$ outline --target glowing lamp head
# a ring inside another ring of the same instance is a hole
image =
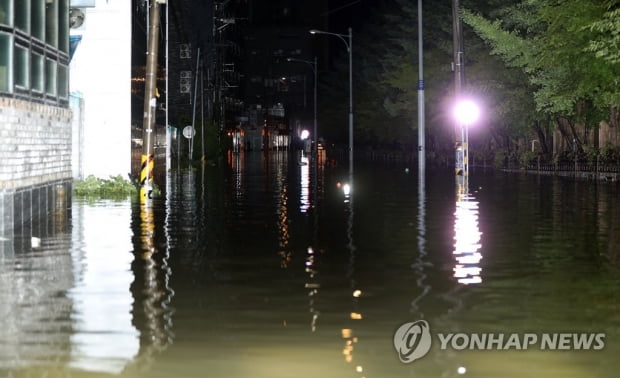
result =
[[[310,134],[308,130],[304,130],[302,131],[300,136],[302,140],[306,140],[309,136],[309,134]]]
[[[345,183],[342,187],[344,195],[347,196],[349,196],[351,192],[351,188],[349,184],[347,183]]]
[[[478,119],[479,115],[479,109],[477,105],[473,101],[469,100],[465,100],[458,102],[453,113],[458,121],[465,125],[469,125],[473,123]]]

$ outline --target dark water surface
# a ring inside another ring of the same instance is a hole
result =
[[[345,196],[338,184],[347,182],[346,167],[321,167],[316,178],[311,165],[299,165],[293,154],[231,154],[223,166],[173,173],[150,211],[131,201],[87,201],[74,198],[70,216],[54,220],[54,227],[35,249],[25,242],[0,258],[0,377],[83,377],[113,375],[134,377],[618,377],[620,362],[620,208],[617,185],[473,170],[469,185],[471,197],[457,203],[455,180],[450,171],[429,171],[421,183],[415,170],[396,165],[356,165],[354,196]],[[603,349],[577,350],[572,343],[564,350],[540,350],[540,340],[522,351],[514,344],[506,350],[481,350],[461,344],[474,334],[519,335],[588,334],[605,333]],[[393,339],[400,325],[421,319],[431,324],[432,344],[429,354],[413,363],[400,362]],[[461,334],[443,350],[438,334]]]

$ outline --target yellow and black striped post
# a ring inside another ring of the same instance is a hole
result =
[[[154,154],[144,155],[144,153],[141,157],[140,187],[140,196],[141,202],[146,202],[152,198],[153,188],[153,178],[154,158]]]

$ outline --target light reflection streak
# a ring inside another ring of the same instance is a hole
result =
[[[482,256],[478,251],[481,247],[481,237],[482,233],[479,231],[478,218],[478,203],[473,196],[464,193],[457,196],[456,209],[454,214],[455,218],[455,223],[454,228],[455,234],[454,239],[455,241],[453,255],[456,261],[454,269],[454,276],[459,283],[467,285],[482,283],[480,263]]]
[[[235,197],[237,199],[237,203],[240,203],[243,198],[244,194],[244,177],[245,159],[246,155],[245,151],[238,152],[234,152],[229,150],[227,153],[227,161],[233,172],[233,185]]]
[[[281,268],[287,268],[292,258],[292,253],[289,249],[289,239],[290,241],[289,226],[288,201],[289,199],[288,192],[286,168],[288,164],[287,153],[285,152],[277,152],[274,154],[276,161],[276,171],[275,175],[276,181],[276,202],[277,226],[279,233],[279,249],[278,254],[281,258]]]
[[[352,293],[353,309],[349,315],[349,320],[358,321],[363,319],[363,315],[358,308],[359,299],[363,296],[363,292],[358,286],[355,276],[355,271],[356,247],[354,243],[353,233],[354,217],[354,203],[353,192],[345,193],[345,203],[348,211],[347,224],[347,248],[349,251],[349,256],[348,277],[350,280]],[[354,360],[354,345],[359,342],[359,338],[355,336],[353,328],[342,329],[342,336],[345,340],[345,344],[343,350],[343,354],[347,363],[352,363]],[[363,371],[362,365],[358,363],[354,368],[355,372],[359,373]],[[354,182],[351,172],[349,175],[349,183]]]
[[[311,327],[312,333],[316,331],[318,316],[319,318],[320,313],[315,307],[315,298],[319,292],[320,284],[316,277],[318,273],[316,266],[317,264],[317,257],[315,251],[312,246],[307,248],[307,253],[305,265],[305,272],[309,275],[306,284],[305,282],[305,287],[308,291],[309,303],[309,311],[312,315],[311,322]]]
[[[312,237],[312,245],[307,248],[307,252],[305,270],[308,275],[308,279],[304,287],[308,289],[309,305],[309,311],[312,315],[311,322],[311,328],[312,332],[316,332],[318,319],[320,312],[315,306],[315,299],[321,286],[317,278],[318,274],[318,250],[319,212],[318,204],[319,192],[319,184],[318,186],[319,177],[318,173],[319,169],[319,158],[315,155],[313,159],[312,194],[312,214],[313,218]],[[320,171],[323,173],[323,166]],[[303,187],[303,177],[302,179],[302,189]]]
[[[310,195],[310,169],[309,160],[307,156],[302,155],[300,161],[300,210],[302,213],[306,213],[311,206]]]

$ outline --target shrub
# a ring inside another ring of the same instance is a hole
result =
[[[533,163],[537,156],[537,152],[528,151],[524,151],[520,153],[519,158],[519,164],[520,168],[526,168],[531,164]]]
[[[601,160],[605,163],[618,163],[620,160],[620,146],[615,146],[610,143],[607,143],[603,148],[601,151]]]
[[[116,198],[124,198],[128,196],[137,194],[137,189],[135,185],[129,181],[124,179],[120,175],[112,176],[108,179],[103,179],[90,175],[84,180],[75,182],[73,190],[75,195],[85,197]]]
[[[504,168],[506,163],[507,151],[504,149],[499,149],[495,151],[495,152],[493,160],[494,162],[494,167],[497,168]]]

